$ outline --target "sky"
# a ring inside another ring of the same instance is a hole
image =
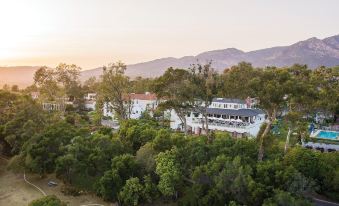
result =
[[[179,57],[198,54],[205,51],[235,47],[244,51],[248,51],[270,47],[287,45],[313,37],[323,38],[339,34],[339,0],[188,0],[22,0],[0,0],[0,66],[37,66],[46,65],[54,68],[60,62],[76,64],[84,69],[91,69],[120,60],[128,64],[142,62],[164,57]]]

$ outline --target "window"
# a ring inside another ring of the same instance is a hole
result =
[[[237,109],[238,107],[239,106],[235,104],[234,107],[234,109]]]

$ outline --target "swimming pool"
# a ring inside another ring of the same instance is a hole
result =
[[[318,138],[327,139],[336,140],[337,138],[338,136],[339,138],[339,133],[334,131],[319,131],[319,133],[315,136]]]

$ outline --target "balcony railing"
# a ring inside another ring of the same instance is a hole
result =
[[[231,121],[213,120],[209,119],[209,123],[208,124],[212,126],[225,127],[232,128],[236,128],[247,129],[245,128],[251,125],[249,122],[243,122]],[[200,118],[192,118],[192,123],[198,124],[202,124],[203,120]]]

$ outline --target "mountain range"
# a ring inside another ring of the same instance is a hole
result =
[[[193,63],[205,63],[211,60],[213,66],[216,70],[221,71],[234,65],[242,61],[250,62],[255,67],[275,66],[280,67],[293,65],[294,63],[307,64],[311,69],[321,66],[335,66],[339,65],[339,35],[338,35],[322,39],[322,40],[314,37],[288,46],[281,46],[245,52],[235,48],[229,48],[221,50],[216,50],[204,52],[194,56],[187,56],[180,58],[169,57],[132,65],[128,65],[126,72],[129,76],[136,77],[134,76],[153,77],[161,75],[168,67],[183,68],[187,68]],[[91,76],[99,76],[103,72],[101,68],[84,71],[82,73],[83,78],[85,79]]]
[[[207,51],[194,56],[185,56],[180,58],[168,57],[146,62],[129,65],[127,67],[126,74],[132,77],[140,76],[145,77],[155,77],[161,75],[168,67],[183,68],[188,68],[191,64],[199,62],[203,64],[211,60],[213,66],[216,70],[221,71],[234,65],[242,61],[250,62],[254,67],[276,66],[279,67],[290,66],[296,63],[302,64],[306,64],[312,69],[321,66],[326,66],[330,67],[339,65],[339,35],[335,35],[324,39],[319,39],[314,37],[288,46],[281,46],[245,52],[235,48],[230,48],[219,50]],[[10,84],[17,84],[21,86],[26,86],[33,82],[34,71],[39,67],[0,67],[0,85],[5,83]],[[81,79],[84,80],[92,76],[100,76],[102,72],[102,68],[98,68],[94,69],[81,71]]]

